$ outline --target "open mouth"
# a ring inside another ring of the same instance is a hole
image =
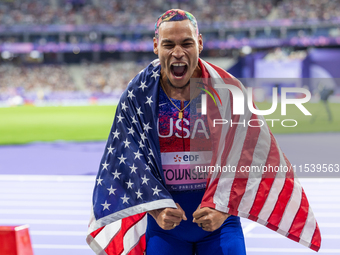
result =
[[[186,73],[188,68],[186,64],[184,63],[173,63],[171,66],[171,72],[176,78],[180,78],[184,76]]]

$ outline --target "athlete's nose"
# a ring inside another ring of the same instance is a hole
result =
[[[180,45],[176,45],[172,54],[176,59],[179,59],[183,57],[184,55],[183,49],[182,49]]]

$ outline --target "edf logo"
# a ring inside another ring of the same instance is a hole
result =
[[[174,157],[174,161],[176,162],[180,162],[184,161],[185,162],[190,162],[197,161],[199,160],[199,156],[198,154],[196,155],[183,155],[183,157],[181,157],[177,155]]]
[[[183,157],[183,161],[190,161],[190,162],[194,161],[198,161],[199,159],[199,155],[184,155]]]

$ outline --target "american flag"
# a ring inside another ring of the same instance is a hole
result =
[[[100,165],[93,194],[92,207],[87,242],[97,254],[143,254],[145,247],[146,211],[167,207],[177,208],[166,188],[162,168],[157,128],[160,67],[159,61],[155,60],[132,80],[121,97],[112,127]],[[315,250],[320,248],[321,238],[319,229],[312,211],[302,188],[292,171],[274,173],[254,172],[248,173],[237,171],[233,173],[215,172],[209,174],[206,191],[200,207],[208,206],[224,212],[248,218]],[[242,115],[232,115],[233,99],[228,90],[216,89],[223,101],[223,106],[214,107],[212,100],[208,100],[208,109],[219,109],[207,112],[214,146],[211,165],[233,165],[238,169],[242,166],[291,166],[281,151],[267,126],[249,128],[242,125],[223,125],[212,127],[212,119],[227,119],[242,123],[252,119],[260,121],[264,117],[255,115],[248,110]],[[200,60],[214,80],[219,83],[229,83],[246,91],[238,81],[223,70],[202,60]]]

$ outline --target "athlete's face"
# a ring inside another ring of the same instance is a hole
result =
[[[201,35],[197,36],[195,29],[189,20],[182,20],[184,21],[163,22],[159,28],[159,35],[158,40],[154,37],[154,53],[157,54],[160,60],[162,71],[162,75],[166,75],[174,87],[180,88],[186,85],[193,74],[196,68],[198,68],[198,62],[199,54],[203,48],[203,41]]]

